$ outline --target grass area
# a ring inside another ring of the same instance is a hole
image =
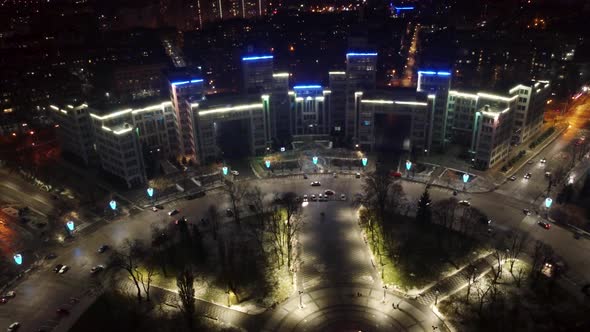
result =
[[[563,289],[559,285],[543,275],[539,279],[535,285],[529,277],[530,266],[522,261],[516,261],[512,274],[509,270],[509,264],[505,262],[502,277],[493,285],[492,271],[474,283],[469,292],[469,297],[466,288],[440,302],[438,306],[440,311],[456,330],[467,331],[587,331],[589,326],[587,317],[588,307],[580,303]],[[520,278],[518,273],[522,267],[523,273]]]
[[[413,218],[402,216],[393,216],[383,229],[379,228],[372,232],[366,223],[362,223],[369,244],[375,258],[375,263],[381,271],[384,283],[395,285],[407,291],[420,289],[443,278],[447,273],[452,272],[478,257],[484,248],[475,240],[457,232],[435,224],[418,225]]]

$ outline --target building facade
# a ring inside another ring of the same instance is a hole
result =
[[[320,85],[296,85],[289,93],[291,100],[291,123],[290,130],[293,136],[321,136],[329,134],[329,124],[328,120],[330,96],[331,90],[326,90]]]
[[[447,103],[448,95],[451,85],[451,73],[447,71],[420,70],[418,74],[417,91],[426,93],[435,96],[434,101],[434,106],[435,110],[432,122],[432,147],[438,150],[442,150],[446,146],[447,138]]]
[[[87,103],[83,103],[76,106],[68,105],[62,106],[50,105],[50,108],[53,112],[52,117],[59,128],[57,132],[62,151],[72,155],[76,157],[86,165],[89,165],[96,161],[93,145],[92,125],[90,117]]]

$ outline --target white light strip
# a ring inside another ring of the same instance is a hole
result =
[[[361,103],[378,104],[394,104],[394,101],[386,100],[361,100]]]
[[[343,71],[333,71],[328,73],[330,74],[328,75],[344,75],[347,73]]]
[[[323,94],[330,94],[333,92],[330,90],[323,90]]]
[[[288,77],[291,75],[287,72],[283,73],[275,73],[274,72],[273,77]]]
[[[254,104],[240,105],[238,106],[226,107],[208,110],[198,112],[199,116],[202,116],[210,114],[221,113],[225,113],[235,111],[241,111],[255,109],[260,109],[263,107],[261,103],[258,103]]]
[[[428,97],[430,99],[435,99],[436,96],[433,94],[429,94]]]
[[[509,90],[510,95],[511,94],[516,90],[520,89],[521,88],[529,88],[523,85],[519,84],[518,85]]]
[[[111,129],[105,126],[102,126],[101,128],[106,131],[113,131]]]
[[[517,98],[517,96],[516,95],[512,97],[505,97],[491,94],[479,92],[476,94],[480,97],[481,97],[489,99],[505,101],[511,101]]]
[[[450,93],[452,95],[461,97],[468,98],[478,99],[478,96],[475,94],[459,92],[460,91],[451,90]]]
[[[102,116],[101,116],[91,113],[91,116],[100,120],[103,120],[117,117],[128,113],[132,112],[132,109],[124,109],[126,110],[119,111]]]
[[[133,128],[125,128],[125,129],[114,131],[114,134],[119,135],[129,132],[133,130]]]
[[[400,101],[396,101],[393,103],[403,105],[425,106],[427,106],[427,103],[421,102],[416,102]]]
[[[50,105],[50,109],[51,108],[55,110],[59,110],[59,108],[53,105]]]

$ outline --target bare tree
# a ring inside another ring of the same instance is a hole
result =
[[[255,218],[253,218],[253,222],[248,225],[250,231],[252,232],[254,240],[255,240],[261,252],[264,252],[265,248],[264,249],[265,230],[266,226],[269,222],[268,223],[269,215],[273,212],[267,206],[264,202],[264,195],[259,187],[255,187],[246,194],[246,200],[250,208],[255,214]]]
[[[478,300],[478,315],[483,318],[483,307],[486,302],[488,296],[493,286],[494,288],[494,283],[492,282],[484,282],[484,280],[480,280],[478,283],[476,288]]]
[[[286,245],[287,237],[285,236],[286,232],[286,223],[281,217],[279,212],[275,211],[275,212],[271,214],[267,227],[267,231],[269,235],[270,241],[272,245],[273,251],[276,258],[277,266],[279,267],[283,265],[285,261]]]
[[[135,286],[137,291],[137,299],[139,303],[142,299],[142,295],[140,286],[141,278],[140,274],[142,273],[139,269],[139,264],[145,253],[145,249],[142,243],[138,240],[132,241],[127,239],[119,250],[114,250],[111,256],[111,260],[110,265],[127,272],[129,278],[131,279]]]
[[[517,273],[514,277],[514,278],[516,282],[517,287],[520,288],[521,284],[522,281],[525,274],[525,269],[524,271],[523,267],[520,267]]]
[[[213,237],[216,241],[218,234],[219,230],[220,214],[218,209],[216,205],[213,204],[208,207],[207,213],[207,217],[211,225],[211,229]]]
[[[391,179],[386,172],[375,172],[377,171],[370,173],[365,177],[365,180],[363,186],[364,193],[363,202],[364,205],[371,209],[375,209],[379,223],[383,223],[385,219],[385,214],[387,209],[387,205],[389,201],[389,191],[391,183]]]
[[[191,266],[187,265],[183,270],[177,277],[177,281],[176,282],[178,290],[178,296],[180,300],[180,304],[179,308],[185,319],[186,324],[189,331],[193,329],[194,325],[195,307],[195,296],[194,281],[195,277]]]
[[[166,251],[169,245],[169,237],[165,229],[154,225],[151,230],[151,248],[155,257],[155,261],[159,264],[163,274],[165,277],[167,274],[166,268],[167,264]]]
[[[477,275],[477,268],[474,266],[470,264],[470,265],[466,267],[467,277],[468,277],[467,290],[465,301],[467,303],[469,303],[470,293],[471,293],[472,285],[475,283]]]
[[[144,267],[145,272],[137,272],[137,278],[140,283],[141,284],[147,301],[150,301],[150,290],[152,282],[154,277],[158,275],[155,262],[155,257],[146,257]]]
[[[225,182],[224,190],[230,199],[230,203],[232,207],[233,217],[236,225],[240,225],[240,207],[245,196],[248,191],[248,185],[244,182],[239,182],[227,180]]]
[[[508,247],[509,247],[510,269],[510,273],[513,273],[513,268],[516,261],[521,254],[524,250],[528,241],[528,233],[521,231],[514,231],[512,234]]]

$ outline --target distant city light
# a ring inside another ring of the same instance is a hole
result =
[[[450,76],[451,74],[450,72],[446,71],[436,71],[426,70],[424,71],[418,71],[418,74],[427,75],[431,75],[446,76]]]
[[[346,55],[347,57],[351,56],[355,57],[353,56],[376,56],[379,54],[377,53],[347,53]]]
[[[323,87],[320,85],[297,85],[299,86],[294,86],[293,89],[320,89]]]
[[[192,83],[198,83],[203,82],[203,79],[193,79],[189,80],[183,81],[172,82],[171,85],[175,86],[187,84]]]
[[[273,56],[271,55],[263,55],[259,56],[254,56],[244,57],[243,56],[242,61],[254,61],[258,60],[273,59]]]

